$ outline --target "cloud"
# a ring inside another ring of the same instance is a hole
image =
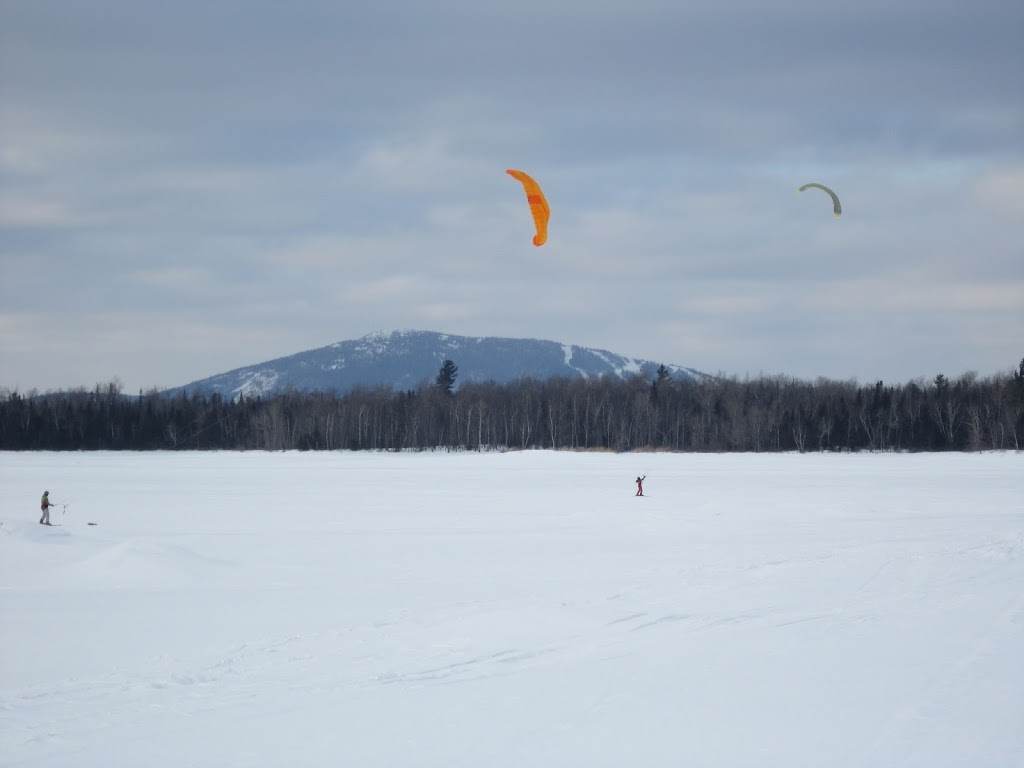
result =
[[[971,5],[918,1],[829,5],[801,0],[670,3],[662,0],[386,1],[372,5],[306,0],[288,6],[257,0],[245,9],[190,0],[165,7],[119,0],[51,6],[0,0],[0,174],[0,304],[10,316],[35,318],[37,296],[52,295],[62,309],[2,337],[5,376],[47,387],[47,355],[64,357],[66,375],[88,383],[121,374],[128,388],[180,381],[385,328],[445,326],[452,333],[553,338],[701,368],[886,377],[962,360],[984,370],[1020,353],[1006,329],[1024,322],[1013,294],[1021,280],[1024,105],[1019,96],[1021,5],[1007,0],[983,0]],[[525,200],[505,168],[524,168],[540,181],[552,206],[549,243],[535,249]],[[826,202],[795,194],[800,183],[826,182],[842,196],[846,213],[835,221]]]
[[[63,229],[90,224],[90,217],[84,214],[71,211],[59,201],[49,200],[30,200],[0,192],[0,227],[14,229]]]
[[[974,189],[979,205],[1003,215],[1014,218],[1017,223],[1024,219],[1024,167],[998,169],[984,174],[976,180]],[[1017,231],[1018,237],[1022,235],[1021,227]]]

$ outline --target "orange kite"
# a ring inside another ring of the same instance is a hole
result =
[[[550,209],[540,186],[527,174],[521,171],[509,169],[505,172],[521,182],[524,188],[534,221],[536,229],[536,234],[533,239],[533,245],[542,246],[547,240],[547,226],[550,215]]]

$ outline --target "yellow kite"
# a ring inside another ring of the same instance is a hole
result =
[[[509,169],[505,172],[521,182],[524,188],[534,221],[536,229],[536,234],[533,239],[533,245],[542,246],[547,240],[547,226],[550,215],[550,209],[540,186],[527,174],[521,171]]]

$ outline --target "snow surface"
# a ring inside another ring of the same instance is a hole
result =
[[[561,344],[564,356],[564,363],[566,367],[577,372],[583,379],[589,379],[590,377],[586,371],[573,365],[572,362],[576,348],[574,346]]]
[[[5,766],[769,766],[1020,766],[1024,764],[1024,460],[1021,454],[805,455],[574,454],[536,451],[500,454],[242,453],[0,453],[0,762]],[[52,511],[57,528],[37,525],[42,490],[71,507]],[[637,474],[647,474],[645,498],[634,498]]]

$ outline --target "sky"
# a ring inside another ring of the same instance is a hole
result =
[[[808,0],[495,0],[264,1],[0,0],[0,389],[43,391],[118,381],[127,392],[166,387],[378,331],[413,329],[468,335],[550,339],[715,373],[887,381],[1008,372],[1024,357],[1024,9],[1019,0],[874,0],[827,4]],[[551,209],[548,243],[538,248],[522,187],[503,171],[524,169],[542,185]],[[796,190],[810,181],[828,184],[843,199],[843,217],[836,219],[824,192]]]

